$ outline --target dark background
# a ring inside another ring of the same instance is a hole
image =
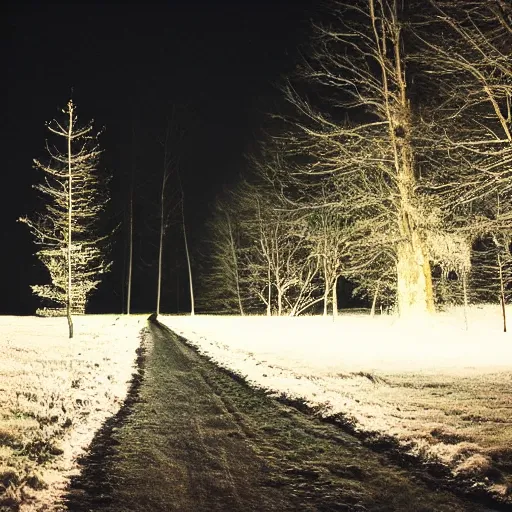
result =
[[[46,273],[34,255],[37,249],[26,226],[17,222],[18,217],[31,214],[40,201],[31,186],[39,181],[42,173],[33,168],[33,158],[45,159],[46,122],[56,117],[72,95],[83,123],[93,119],[97,129],[103,128],[101,168],[113,173],[110,189],[112,199],[108,208],[108,228],[120,224],[112,240],[113,269],[91,298],[89,312],[122,312],[125,300],[126,218],[130,171],[135,163],[136,171],[134,274],[131,311],[154,311],[156,301],[158,205],[163,156],[162,143],[168,119],[174,111],[175,126],[183,133],[180,142],[171,148],[179,158],[179,168],[185,191],[186,217],[194,261],[200,262],[201,241],[207,234],[204,227],[212,201],[223,186],[234,182],[247,165],[243,155],[252,151],[262,136],[267,114],[279,108],[282,98],[275,84],[294,69],[299,60],[301,45],[307,43],[317,9],[315,0],[289,0],[229,2],[172,1],[159,5],[8,4],[4,9],[3,51],[6,116],[2,122],[1,243],[0,314],[33,314],[40,303],[32,294],[29,285],[48,282]],[[170,227],[164,248],[164,289],[161,312],[187,311],[188,307],[186,265],[182,235],[177,226]]]

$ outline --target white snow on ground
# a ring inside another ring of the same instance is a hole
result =
[[[477,478],[492,493],[506,500],[512,486],[512,477],[508,474],[502,484],[485,483],[485,472],[500,456],[511,457],[512,433],[510,414],[512,403],[512,334],[504,333],[499,306],[473,307],[469,313],[467,331],[463,311],[459,310],[405,323],[387,315],[371,318],[367,315],[344,313],[336,319],[320,317],[285,318],[281,317],[165,316],[158,319],[183,337],[217,364],[245,378],[251,385],[264,389],[272,396],[282,396],[303,401],[323,417],[342,415],[355,431],[371,433],[372,437],[391,436],[413,454],[445,463],[454,474]],[[508,314],[512,331],[512,308],[508,307]]]
[[[467,331],[461,310],[438,314],[430,318],[404,323],[397,321],[397,317],[385,315],[372,317],[361,315],[343,314],[336,319],[310,316],[297,317],[217,316],[164,316],[163,322],[222,365],[229,366],[250,377],[251,361],[265,362],[301,373],[319,376],[342,372],[366,371],[371,372],[449,371],[468,372],[512,369],[512,333],[503,333],[500,308],[496,306],[474,307],[469,314],[469,327]],[[509,324],[512,332],[512,308],[509,307]]]
[[[40,418],[53,417],[57,420],[21,431],[27,441],[36,436],[57,442],[63,453],[40,471],[49,488],[36,493],[26,487],[20,492],[35,494],[26,500],[20,511],[42,510],[45,505],[50,511],[61,495],[69,476],[76,472],[76,459],[86,451],[96,432],[107,418],[115,414],[121,406],[126,395],[132,375],[135,370],[136,350],[140,345],[139,333],[146,324],[146,316],[88,315],[74,317],[74,339],[68,339],[67,318],[50,318],[7,316],[0,316],[0,424],[0,428],[14,428],[15,422],[20,422],[19,429],[23,429],[28,420],[21,421],[15,418]],[[66,420],[71,423],[61,438],[60,427]],[[13,459],[2,460],[0,455],[0,466],[13,463]]]
[[[158,318],[218,364],[245,377],[247,381],[274,394],[302,399],[324,416],[341,413],[353,421],[354,428],[392,435],[405,443],[415,442],[417,452],[437,455],[458,471],[492,456],[490,449],[494,447],[507,451],[512,444],[509,415],[512,404],[512,334],[503,332],[499,306],[487,306],[470,310],[468,331],[461,310],[405,324],[394,317],[343,314],[337,319],[318,317],[278,318],[274,317],[164,316]],[[66,480],[76,469],[75,458],[84,452],[101,424],[118,410],[126,394],[134,368],[140,330],[146,325],[146,316],[95,315],[75,318],[75,339],[68,340],[66,318],[0,317],[0,411],[9,429],[19,420],[19,427],[36,429],[26,435],[43,435],[53,440],[51,429],[71,418],[71,423],[59,445],[64,451],[44,472],[43,478],[51,487],[36,493],[20,510],[27,511],[56,503],[65,486]],[[446,444],[431,436],[433,431],[467,433],[472,443]],[[29,418],[52,416],[56,411],[60,415],[57,423],[45,426],[43,430]],[[496,414],[496,423],[475,423],[463,419],[468,413],[488,419]],[[494,492],[506,495],[506,485],[495,486]],[[23,413],[18,420],[9,416],[18,410]],[[509,306],[508,315],[512,331],[512,310]],[[368,375],[385,379],[372,381]]]

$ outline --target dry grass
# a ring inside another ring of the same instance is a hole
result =
[[[470,485],[485,487],[490,493],[498,496],[500,500],[510,501],[512,493],[512,371],[497,373],[478,373],[463,376],[447,373],[377,373],[372,380],[359,376],[349,376],[343,379],[329,377],[322,379],[324,402],[320,412],[324,417],[339,414],[350,415],[351,426],[367,435],[371,432],[378,436],[392,436],[411,454],[419,456],[423,461],[440,463],[449,468],[454,476]],[[339,400],[339,396],[346,397],[342,405]]]
[[[120,318],[113,316],[81,316],[75,319],[75,339],[67,339],[67,324],[64,318],[0,317],[0,337],[2,341],[0,348],[0,509],[29,511],[43,509],[57,503],[69,477],[74,473],[76,457],[82,454],[105,419],[116,413],[123,402],[134,367],[136,349],[139,345],[139,332],[144,324],[143,317]]]

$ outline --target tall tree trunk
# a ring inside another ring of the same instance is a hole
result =
[[[325,287],[324,293],[323,304],[323,315],[325,318],[328,314],[328,310],[329,292],[329,287]]]
[[[281,316],[282,314],[282,291],[281,291],[278,286],[277,293],[278,311],[278,316]]]
[[[130,198],[130,207],[129,230],[129,255],[128,268],[127,285],[127,289],[126,306],[127,314],[130,315],[131,311],[131,297],[132,279],[133,257],[133,189],[132,187]]]
[[[409,316],[410,314],[432,312],[434,311],[433,290],[432,285],[430,265],[429,261],[424,252],[422,244],[418,243],[413,243],[419,239],[418,234],[413,232],[410,240],[405,241],[400,243],[398,247],[397,278],[397,303],[400,316],[405,317]]]
[[[328,313],[328,306],[329,296],[331,284],[328,274],[326,258],[325,251],[325,246],[324,248],[323,265],[324,271],[323,269],[324,275],[324,291],[323,306],[324,304],[323,312],[323,316],[327,317]],[[326,236],[324,233],[324,237]]]
[[[497,254],[499,274],[500,288],[500,301],[502,310],[503,326],[503,331],[507,333],[507,327],[506,316],[504,284],[502,266],[502,262],[500,254]]]
[[[188,246],[186,232],[185,218],[184,209],[184,200],[183,189],[182,191],[182,223],[184,238],[185,247],[187,263],[188,268],[189,284],[190,295],[191,307],[191,316],[194,316],[195,312],[194,301],[194,296],[192,275],[191,264]]]
[[[244,312],[241,297],[239,278],[238,261],[234,239],[229,215],[226,211],[226,217],[227,219],[229,232],[231,249],[232,253],[234,270],[237,296],[240,314],[242,316],[244,316]]]
[[[377,283],[377,286],[375,290],[372,302],[370,317],[371,315],[372,319],[375,315],[375,313],[376,303],[380,287],[381,280],[380,282],[380,279]]]
[[[338,276],[336,276],[332,287],[332,308],[333,308],[332,312],[333,316],[333,321],[338,315],[338,307],[337,288]]]
[[[415,191],[414,154],[411,142],[411,110],[406,91],[407,84],[403,64],[401,26],[399,22],[397,1],[394,1],[390,21],[394,69],[391,78],[385,65],[387,36],[382,37],[380,45],[382,80],[386,114],[399,192],[399,226],[401,239],[397,247],[397,298],[399,314],[404,318],[412,313],[422,313],[434,311],[433,291],[430,264],[425,245],[421,238],[415,219]],[[394,100],[391,92],[395,86],[398,90]],[[373,14],[375,31],[378,22]],[[374,2],[370,0],[373,9]]]
[[[68,105],[69,119],[67,144],[68,142],[68,211],[67,228],[68,232],[67,243],[67,284],[66,311],[69,334],[69,339],[73,338],[72,302],[72,264],[71,260],[72,256],[72,186],[72,165],[71,161],[72,155],[72,147],[71,147],[73,123],[73,105],[71,100]]]
[[[130,189],[129,232],[129,254],[128,269],[127,284],[126,311],[129,316],[131,312],[131,296],[132,280],[133,258],[133,195],[134,187],[135,165],[135,157],[136,156],[132,155],[132,169],[131,178]],[[134,134],[133,127],[132,128],[132,148],[134,145],[135,138]]]
[[[267,308],[267,316],[270,317],[271,315],[271,300],[272,296],[271,289],[272,291],[271,277],[270,264],[268,261],[267,276],[268,295]]]
[[[467,282],[467,272],[463,269],[462,274],[463,293],[464,307],[464,311],[465,329],[468,330],[468,303]]]
[[[162,185],[160,201],[161,202],[160,209],[160,229],[159,246],[158,269],[157,294],[156,310],[156,314],[159,315],[160,311],[161,289],[162,265],[163,247],[163,243],[165,227],[164,209],[165,201],[165,187],[167,176],[167,171],[164,165],[162,181]]]

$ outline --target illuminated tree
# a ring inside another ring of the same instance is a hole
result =
[[[73,327],[72,314],[84,312],[90,293],[100,284],[100,276],[109,269],[110,263],[106,261],[104,246],[105,237],[95,236],[97,221],[108,199],[105,188],[106,180],[98,173],[98,160],[100,151],[92,123],[83,126],[79,125],[74,104],[70,99],[61,120],[54,120],[46,125],[54,140],[45,144],[50,161],[46,164],[34,159],[35,166],[45,174],[44,181],[34,187],[48,199],[43,211],[32,218],[23,217],[18,220],[28,225],[37,243],[41,248],[36,254],[50,274],[51,284],[31,286],[35,294],[57,306],[57,313],[64,310],[68,320],[69,338],[73,338]]]
[[[281,210],[266,196],[260,198],[256,194],[253,198],[255,208],[257,228],[257,241],[251,254],[252,260],[257,265],[251,265],[251,269],[259,268],[262,261],[266,269],[267,295],[260,289],[256,291],[267,306],[267,315],[272,307],[279,317],[285,313],[293,316],[300,314],[322,299],[317,296],[318,286],[316,279],[319,272],[319,256],[314,252],[309,235],[309,228],[306,216]],[[257,273],[253,271],[254,275],[250,282],[256,282]]]
[[[432,164],[436,166],[435,176],[437,188],[443,200],[443,204],[475,224],[472,228],[479,230],[509,225],[512,221],[512,5],[498,0],[457,2],[453,0],[430,0],[434,16],[429,16],[429,29],[425,34],[418,30],[416,34],[425,48],[418,57],[424,72],[429,75],[431,98],[429,107],[423,113],[431,129],[430,141]],[[501,196],[501,218],[486,219],[487,202],[494,204],[497,193]]]
[[[205,302],[204,307],[230,313],[237,312],[243,316],[245,308],[244,286],[241,267],[239,262],[242,249],[240,238],[240,219],[235,210],[235,206],[229,200],[229,195],[225,194],[217,198],[208,224],[209,238],[206,251],[208,255],[208,270],[203,279],[205,286],[205,290],[202,295]]]
[[[322,208],[314,211],[309,214],[307,219],[309,231],[309,237],[313,242],[313,251],[319,260],[319,270],[323,283],[323,313],[325,317],[328,313],[329,302],[332,306],[332,315],[336,318],[338,311],[337,288],[338,279],[344,274],[343,260],[347,255],[345,246],[347,241],[343,228],[343,222],[333,209],[326,208]]]
[[[422,45],[422,51],[415,60],[419,69],[428,79],[425,97],[430,98],[423,109],[425,156],[425,184],[437,197],[440,223],[450,235],[452,248],[465,247],[463,251],[451,250],[452,255],[462,255],[458,262],[452,257],[451,266],[439,262],[444,269],[453,271],[461,277],[465,304],[469,295],[465,285],[471,258],[476,265],[470,282],[477,288],[469,294],[482,299],[482,275],[488,283],[501,283],[500,301],[505,325],[505,294],[503,290],[503,262],[507,260],[506,240],[510,238],[512,225],[512,4],[498,0],[457,2],[453,0],[429,0],[432,11],[414,33]],[[477,249],[472,259],[469,250],[473,244]],[[490,268],[494,268],[494,278],[490,274]]]
[[[500,222],[502,209],[501,195],[497,195],[494,205],[489,201],[487,202],[488,208],[486,215],[485,231],[478,233],[472,258],[473,262],[471,276],[472,292],[477,301],[482,302],[499,303],[501,307],[504,333],[507,331],[506,305],[512,300],[512,224],[503,227]],[[491,227],[495,223],[494,229]]]
[[[382,185],[366,180],[356,183],[345,181],[328,169],[324,172],[308,172],[308,162],[303,158],[295,159],[295,143],[283,143],[278,137],[277,142],[262,144],[259,158],[253,157],[252,162],[258,175],[272,192],[271,196],[278,205],[278,211],[285,211],[289,219],[299,220],[307,226],[303,234],[307,241],[307,257],[317,265],[314,281],[315,295],[322,290],[325,316],[331,303],[333,316],[337,316],[337,282],[341,276],[356,284],[356,295],[373,298],[374,305],[378,296],[386,297],[386,305],[396,296],[396,281],[391,272],[395,265],[393,255],[389,250],[388,215],[387,204],[382,199]],[[354,214],[354,197],[359,208],[372,209],[366,218]],[[308,141],[299,138],[299,155]],[[320,149],[318,143],[314,141],[315,151]],[[310,155],[313,145],[307,147]],[[392,285],[394,289],[392,294],[388,291]]]
[[[318,182],[308,184],[294,177],[294,169],[287,168],[287,159],[283,158],[288,148],[275,141],[260,142],[259,156],[252,155],[251,164],[260,179],[271,192],[270,195],[277,206],[277,212],[285,212],[291,231],[297,233],[297,226],[302,226],[302,253],[310,268],[313,272],[311,276],[311,306],[323,299],[324,315],[328,313],[329,304],[331,304],[333,317],[338,315],[337,283],[340,277],[348,275],[349,247],[352,234],[352,227],[342,215],[337,205],[339,199],[333,180],[326,176]],[[324,294],[321,300],[317,295],[320,291]]]
[[[286,96],[299,114],[290,136],[291,154],[303,154],[298,169],[308,181],[315,176],[334,175],[338,185],[337,203],[351,223],[370,233],[369,246],[374,237],[379,240],[379,252],[373,249],[367,259],[376,261],[383,252],[396,271],[396,299],[399,312],[405,316],[415,311],[422,312],[433,311],[434,304],[425,220],[428,215],[429,205],[418,192],[419,176],[414,143],[414,114],[409,96],[405,62],[403,11],[401,2],[390,0],[358,0],[351,2],[333,2],[331,26],[318,26],[310,57],[298,74],[313,86],[314,95],[322,106],[329,102],[329,114],[316,109],[290,86],[285,88]],[[365,244],[368,238],[356,234],[355,239]],[[356,268],[364,263],[356,262]]]
[[[209,272],[210,297],[216,297],[216,302],[228,310],[241,312],[264,310],[267,315],[298,315],[322,299],[318,294],[319,257],[313,252],[313,246],[308,234],[309,228],[306,217],[286,210],[273,190],[265,182],[251,183],[242,180],[222,201],[218,201],[212,222],[210,223]]]

